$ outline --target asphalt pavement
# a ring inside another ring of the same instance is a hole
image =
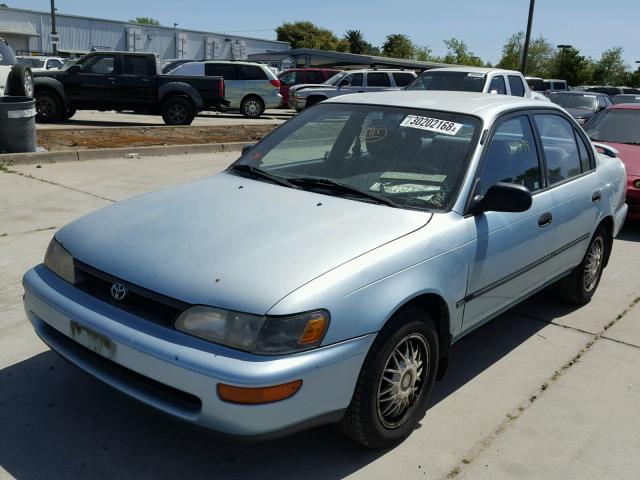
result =
[[[204,177],[222,169],[238,155],[232,153],[98,160],[16,166],[0,174],[0,479],[171,479],[175,478],[266,479],[448,479],[637,479],[640,471],[640,290],[640,224],[626,225],[615,243],[612,256],[593,301],[582,309],[560,302],[543,292],[475,331],[456,344],[447,377],[436,384],[430,408],[418,428],[405,442],[389,450],[373,451],[354,445],[327,426],[268,443],[240,445],[214,439],[208,432],[184,425],[129,399],[63,361],[38,339],[23,315],[21,277],[28,268],[41,262],[48,242],[58,227],[88,212],[140,193]]]

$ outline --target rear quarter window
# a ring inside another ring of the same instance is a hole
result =
[[[406,86],[411,83],[414,79],[415,78],[412,74],[408,73],[393,73],[393,75],[395,82],[397,86],[402,87]]]
[[[251,66],[244,65],[240,66],[241,78],[245,80],[268,80],[268,76],[263,69],[257,66]]]

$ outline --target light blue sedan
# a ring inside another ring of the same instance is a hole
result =
[[[444,374],[453,342],[541,289],[551,285],[563,298],[582,305],[594,294],[626,214],[624,167],[611,148],[599,154],[576,122],[557,105],[519,98],[484,94],[418,91],[348,95],[314,106],[276,129],[225,171],[215,176],[117,203],[67,225],[54,235],[43,262],[24,275],[26,313],[38,335],[54,350],[84,370],[125,393],[175,417],[237,437],[268,438],[325,423],[337,422],[340,431],[364,445],[383,448],[407,437],[424,414],[434,381]]]

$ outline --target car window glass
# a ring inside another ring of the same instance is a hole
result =
[[[128,75],[143,76],[147,76],[149,63],[146,57],[142,56],[124,56],[124,74]]]
[[[390,79],[387,73],[383,72],[369,72],[367,75],[367,85],[370,87],[390,87],[391,85]]]
[[[506,88],[503,76],[501,75],[496,75],[491,81],[488,91],[491,92],[495,90],[498,94],[502,94],[505,95],[506,93]]]
[[[607,109],[596,116],[585,125],[585,131],[590,138],[595,141],[599,141],[617,143],[626,143],[640,145],[640,110],[622,109]]]
[[[297,72],[288,72],[284,74],[279,78],[281,82],[285,85],[295,85],[296,83]]]
[[[47,68],[58,68],[62,67],[63,63],[60,61],[56,59],[50,59],[47,64]]]
[[[307,71],[309,72],[305,72],[306,76],[305,83],[318,84],[323,83],[325,80],[323,73],[319,71]]]
[[[574,131],[578,146],[580,160],[582,172],[585,172],[591,170],[591,163],[588,151],[588,148],[581,136],[576,132]]]
[[[340,85],[347,86],[362,86],[363,84],[363,74],[361,73],[355,73],[357,74],[352,74],[345,77],[340,83]]]
[[[520,96],[520,97],[524,96],[525,90],[522,81],[520,77],[515,75],[508,75],[508,79],[511,91],[511,95],[516,96]]]
[[[393,74],[393,75],[395,82],[397,86],[402,87],[406,86],[413,81],[415,77],[411,73],[407,73],[398,72],[394,73]]]
[[[598,104],[599,108],[605,108],[606,106],[606,104],[603,96],[598,96]]]
[[[241,65],[239,66],[241,73],[241,78],[245,80],[268,80],[267,74],[263,70],[263,69],[257,66],[245,65]]]
[[[487,146],[487,151],[480,181],[480,194],[484,195],[490,187],[499,182],[515,183],[526,187],[533,192],[542,187],[540,164],[538,157],[532,129],[527,116],[520,116],[506,121],[497,128],[491,141]]]
[[[114,72],[114,67],[115,61],[114,57],[100,57],[94,62],[89,65],[83,69],[84,72],[98,74],[110,74]]]
[[[543,147],[550,184],[552,185],[581,174],[581,163],[573,128],[568,120],[558,115],[542,114],[538,114],[534,116],[537,128],[540,134]]]
[[[219,76],[223,77],[225,81],[234,80],[240,80],[239,72],[235,65],[229,64],[211,64],[207,63],[205,66],[205,75],[210,76]]]
[[[187,63],[181,65],[174,69],[169,72],[170,75],[200,76],[204,75],[204,71],[205,71],[204,67],[202,63]]]

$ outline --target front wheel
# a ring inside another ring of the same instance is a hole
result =
[[[607,251],[607,236],[605,230],[601,227],[597,229],[590,242],[582,262],[571,273],[554,284],[554,288],[556,295],[562,299],[579,305],[583,305],[589,302],[594,294],[599,284],[603,270]]]
[[[59,121],[63,117],[64,113],[63,103],[60,97],[56,94],[50,91],[44,90],[36,92],[36,120],[43,123],[47,123]]]
[[[358,379],[353,397],[344,417],[338,425],[340,432],[359,443],[372,448],[381,448],[398,443],[410,434],[424,415],[437,372],[439,353],[438,336],[433,323],[426,312],[417,308],[409,308],[398,313],[383,329],[379,334],[367,355]]]
[[[190,101],[181,97],[173,97],[163,102],[161,110],[162,117],[166,125],[190,125],[195,117],[196,113],[194,108]]]
[[[257,97],[247,97],[241,102],[240,111],[242,115],[248,118],[259,118],[265,110],[265,107],[262,101]]]

